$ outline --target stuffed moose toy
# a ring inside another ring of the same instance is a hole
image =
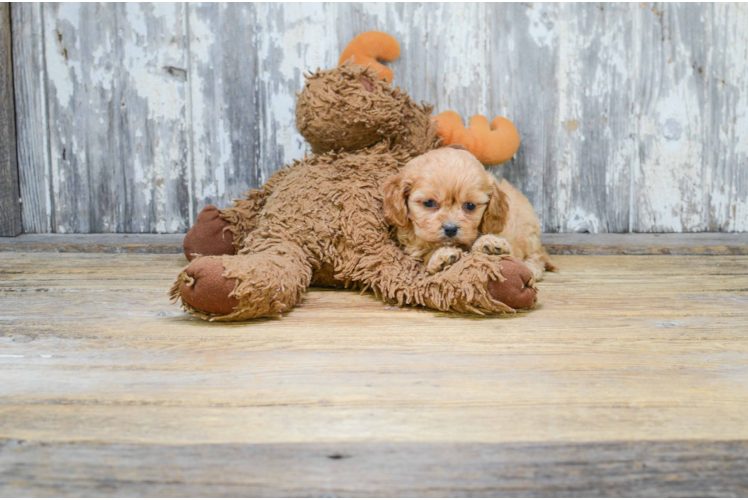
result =
[[[206,205],[184,239],[184,253],[191,263],[180,273],[170,293],[189,313],[208,320],[229,321],[280,315],[298,304],[309,285],[370,289],[387,302],[402,305],[418,305],[443,311],[480,314],[506,312],[535,306],[536,294],[532,272],[514,257],[469,253],[445,271],[430,276],[422,263],[403,253],[392,237],[383,213],[382,181],[398,172],[410,159],[444,145],[461,144],[486,165],[508,161],[520,146],[516,128],[505,118],[495,118],[490,126],[483,116],[474,116],[466,130],[459,115],[450,111],[431,118],[432,106],[414,103],[399,87],[391,88],[392,71],[376,60],[393,61],[399,56],[400,46],[394,38],[382,32],[366,32],[356,37],[344,50],[337,68],[308,75],[296,107],[296,127],[310,145],[312,154],[276,172],[260,189],[254,190],[225,210]]]

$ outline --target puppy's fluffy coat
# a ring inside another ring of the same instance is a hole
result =
[[[540,224],[529,201],[505,180],[499,183],[470,152],[458,149],[442,148],[433,150],[410,161],[400,173],[386,180],[383,186],[385,218],[396,228],[396,237],[405,252],[423,261],[432,274],[444,269],[459,259],[463,251],[471,250],[492,254],[510,254],[527,264],[537,281],[541,278],[543,271],[556,269],[540,243]]]

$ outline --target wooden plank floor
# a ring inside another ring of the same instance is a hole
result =
[[[330,496],[433,495],[748,495],[748,256],[554,256],[561,269],[540,284],[540,305],[533,312],[486,318],[387,306],[369,294],[315,289],[287,317],[235,324],[211,324],[188,316],[167,301],[166,291],[185,259],[174,255],[110,254],[1,253],[0,258],[0,496],[63,495],[252,495]]]

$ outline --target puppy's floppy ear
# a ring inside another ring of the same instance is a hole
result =
[[[506,195],[499,187],[499,182],[494,178],[492,182],[493,187],[490,200],[482,218],[479,230],[482,234],[500,234],[505,226],[509,213],[509,203]]]
[[[387,221],[397,227],[403,228],[407,226],[408,220],[407,198],[412,182],[402,172],[385,180],[382,186],[382,190],[384,195],[384,214]]]

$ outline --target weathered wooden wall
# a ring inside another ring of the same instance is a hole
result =
[[[14,97],[11,50],[11,28],[9,4],[3,1],[0,5],[0,236],[16,236],[22,232],[18,171],[16,147]]]
[[[546,231],[628,232],[748,231],[748,5],[728,4],[179,4],[14,4],[12,8],[19,154],[24,225],[27,232],[178,232],[186,230],[204,204],[225,205],[248,188],[257,186],[282,164],[303,155],[307,147],[294,128],[294,93],[302,87],[304,70],[333,66],[346,42],[362,31],[376,29],[392,33],[402,43],[402,58],[392,64],[396,82],[416,99],[434,103],[437,113],[451,108],[466,117],[473,113],[508,116],[518,127],[523,143],[514,160],[493,170],[518,186],[534,203]]]

